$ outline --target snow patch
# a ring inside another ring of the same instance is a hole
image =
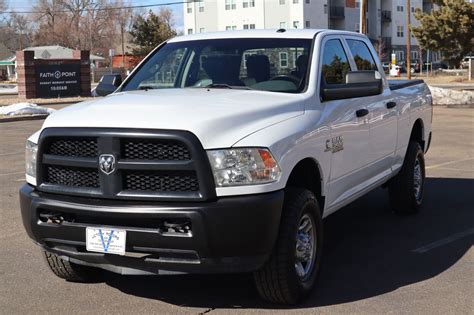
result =
[[[18,93],[18,89],[16,85],[4,84],[0,84],[0,94],[16,94]]]
[[[14,116],[27,115],[33,115],[44,114],[48,115],[55,111],[54,109],[41,107],[36,104],[23,102],[24,103],[18,103],[6,106],[0,107],[0,115]]]
[[[464,91],[442,88],[429,86],[432,96],[433,100],[433,104],[442,105],[465,105],[474,104],[474,91],[464,90]]]

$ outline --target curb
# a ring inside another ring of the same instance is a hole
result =
[[[25,121],[32,120],[40,120],[44,119],[49,115],[47,114],[41,114],[37,115],[33,115],[14,117],[0,118],[0,123],[7,122]]]

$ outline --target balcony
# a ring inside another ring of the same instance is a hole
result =
[[[345,17],[345,10],[344,6],[335,6],[331,5],[330,8],[330,19],[344,19]]]
[[[382,22],[390,22],[392,21],[391,16],[391,11],[387,10],[382,10],[381,13],[381,18]]]

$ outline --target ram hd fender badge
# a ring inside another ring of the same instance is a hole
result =
[[[108,154],[103,154],[99,156],[99,168],[104,174],[109,175],[113,173],[115,171],[116,167],[116,160],[114,155]]]
[[[326,145],[325,152],[330,152],[335,153],[343,150],[344,149],[343,142],[343,137],[341,136],[337,136],[326,140]]]

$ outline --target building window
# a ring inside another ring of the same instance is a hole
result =
[[[360,8],[360,0],[356,0],[355,5],[356,8]]]
[[[299,2],[299,0],[293,0],[293,4],[298,4]]]
[[[235,10],[236,8],[236,0],[225,0],[225,10]]]
[[[397,37],[404,37],[404,27],[402,26],[397,26]]]
[[[237,26],[233,25],[235,26],[226,26],[226,31],[235,30],[237,29]]]
[[[227,31],[231,30],[231,26],[226,26],[226,31]]]
[[[355,32],[360,32],[360,23],[355,23]]]
[[[205,32],[205,28],[200,28],[200,33],[204,33]]]
[[[293,27],[296,29],[300,28],[299,27],[299,21],[294,21],[293,23]]]
[[[285,29],[286,29],[287,25],[287,23],[285,22],[280,22],[280,28]]]
[[[199,0],[198,3],[198,11],[200,12],[204,12],[204,0]]]
[[[306,20],[308,21],[305,21],[305,26],[306,28],[310,28],[310,21]]]
[[[303,51],[296,51],[298,52],[294,52],[292,53],[293,59],[293,68],[296,68],[297,66],[297,60],[299,56],[303,55]]]
[[[191,2],[187,2],[186,6],[187,8],[187,13],[192,13],[192,9],[193,3]]]
[[[285,5],[286,1],[284,0],[279,0],[279,4],[281,5]]]
[[[187,30],[187,34],[193,34],[193,30],[194,29],[190,28]]]
[[[306,4],[310,4],[310,0],[306,0]]]
[[[404,11],[404,7],[402,6],[397,6],[397,12],[403,12]]]
[[[405,61],[404,55],[404,51],[397,51],[395,52],[396,54],[397,61]]]
[[[288,66],[288,53],[286,52],[281,52],[279,53],[280,61],[280,68],[287,68]]]
[[[415,13],[415,7],[411,7],[411,12],[414,13]]]
[[[254,7],[255,7],[255,0],[243,0],[243,8]]]
[[[328,12],[328,8],[327,4],[324,4],[324,14],[327,14]]]
[[[419,58],[419,52],[417,51],[412,51],[411,54],[411,59],[414,60],[418,60]]]
[[[255,24],[250,24],[250,29],[255,29]]]
[[[238,27],[234,25],[233,27],[232,25],[232,30],[236,30],[237,28]]]

